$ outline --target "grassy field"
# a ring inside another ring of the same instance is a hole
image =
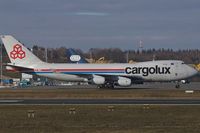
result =
[[[52,133],[198,133],[200,130],[200,116],[199,114],[200,106],[169,106],[147,105],[122,105],[114,106],[114,111],[108,111],[108,106],[104,105],[96,106],[98,105],[59,105],[55,106],[51,105],[33,105],[35,106],[16,105],[12,106],[8,105],[0,106],[0,132],[5,133],[47,133],[45,132]],[[28,118],[28,110],[35,110],[35,118]],[[70,108],[75,108],[76,112],[75,114],[69,114]]]
[[[58,89],[43,89],[37,88],[29,89],[31,88],[27,89],[1,89],[0,92],[0,99],[28,99],[32,98],[39,99],[49,99],[47,98],[56,99],[60,99],[73,98],[73,99],[77,98],[86,99],[105,98],[110,99],[108,98],[126,99],[135,98],[140,99],[140,98],[144,99],[144,98],[148,99],[152,98],[155,99],[159,98],[160,99],[164,99],[168,98],[175,99],[182,99],[180,98],[186,99],[190,99],[194,98],[196,99],[200,98],[200,90],[195,90],[193,94],[189,94],[185,93],[185,90],[179,89],[168,89],[170,90],[164,89],[118,89],[114,90],[106,89],[74,89],[76,88],[70,89]]]

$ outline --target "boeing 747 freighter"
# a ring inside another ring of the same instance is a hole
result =
[[[198,72],[196,69],[186,64],[182,61],[178,60],[168,60],[152,61],[140,62],[132,64],[124,63],[102,64],[79,64],[57,63],[47,63],[42,61],[18,41],[13,37],[9,35],[2,35],[1,38],[11,62],[7,64],[7,69],[14,71],[18,71],[21,72],[45,77],[60,80],[79,82],[87,82],[91,84],[94,84],[100,87],[112,88],[115,86],[129,86],[135,83],[140,82],[160,82],[179,81],[190,78],[197,74]]]

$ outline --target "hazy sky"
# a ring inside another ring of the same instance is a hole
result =
[[[85,50],[92,48],[104,48],[117,47],[125,50],[130,49],[137,49],[139,45],[139,41],[143,40],[144,48],[155,48],[192,49],[200,48],[200,0],[0,0],[0,34],[10,34],[14,36],[30,47],[36,44],[42,46],[54,47],[67,46],[65,47],[79,48]]]

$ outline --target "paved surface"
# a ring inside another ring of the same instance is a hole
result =
[[[117,87],[114,89],[176,89],[178,88],[175,88],[175,83],[165,83],[155,82],[151,82],[149,83],[139,84],[135,84],[129,87]],[[97,86],[93,85],[68,85],[64,86],[35,86],[27,87],[21,88],[23,87],[14,88],[10,88],[13,89],[29,89],[33,90],[40,89],[98,89]],[[188,84],[180,84],[181,86],[182,87],[178,89],[183,89],[186,90],[184,89],[200,90],[200,82],[192,82]],[[4,89],[6,88],[2,88],[0,89]]]
[[[198,99],[151,99],[24,99],[13,99],[7,100],[9,99],[4,100],[0,100],[0,104],[23,104],[27,105],[38,104],[134,104],[153,104],[180,105],[200,105],[200,98]],[[146,83],[148,84],[138,85],[134,85],[128,88],[115,88],[118,89],[148,89],[152,90],[157,89],[175,89],[174,86],[176,84],[172,83]],[[33,90],[38,89],[84,89],[93,89],[96,87],[94,86],[53,86],[51,87],[47,86],[45,87],[33,87],[23,88],[25,89],[29,89]],[[179,89],[194,90],[200,90],[200,82],[192,82],[194,83],[186,84],[182,84],[182,88]],[[15,89],[19,89],[17,88],[12,88]]]
[[[200,105],[200,99],[188,100],[190,99],[154,99],[156,100],[148,99],[144,99],[146,100],[140,99],[31,99],[19,100],[12,99],[8,100],[0,100],[0,103],[1,105],[6,104],[17,104],[15,105],[22,104],[28,105],[43,104],[76,104],[84,104],[82,105],[89,104],[97,105],[106,104],[126,104],[139,105],[148,104],[165,105]]]

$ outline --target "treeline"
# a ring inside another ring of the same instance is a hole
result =
[[[200,63],[200,50],[198,49],[177,50],[177,51],[170,49],[150,49],[138,50],[134,50],[124,51],[118,48],[106,48],[102,49],[98,48],[93,48],[84,53],[81,49],[76,49],[82,56],[88,59],[92,59],[97,60],[102,57],[110,62],[115,63],[124,63],[131,60],[137,62],[153,60],[167,60],[171,59],[178,60],[182,60],[186,63],[191,64],[195,64]],[[58,48],[48,48],[47,53],[48,58],[48,62],[66,62],[69,60],[66,55],[67,49],[66,47],[62,47]],[[38,56],[41,60],[45,61],[45,48],[36,46],[35,46],[33,48],[33,53]]]
[[[195,64],[200,63],[200,50],[198,49],[175,50],[171,49],[152,49],[134,50],[124,51],[118,48],[106,48],[102,49],[98,48],[93,48],[84,53],[81,49],[76,49],[82,56],[88,59],[92,59],[97,60],[102,57],[112,63],[124,63],[131,60],[135,62],[147,61],[152,60],[166,60],[171,59],[178,60],[182,60],[186,63],[191,64]],[[48,62],[63,63],[68,62],[69,59],[68,59],[66,55],[67,49],[66,47],[61,47],[59,48],[48,48],[47,51]],[[33,53],[41,59],[41,60],[46,61],[46,54],[45,49],[44,47],[40,47],[35,45],[32,49],[30,49]],[[7,62],[8,60],[5,50],[3,50],[3,54],[4,62]]]

